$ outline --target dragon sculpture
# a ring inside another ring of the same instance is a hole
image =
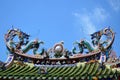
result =
[[[93,44],[91,44],[86,40],[80,40],[80,42],[76,41],[77,42],[73,42],[75,43],[73,44],[78,46],[74,46],[74,47],[71,52],[70,50],[64,49],[64,47],[63,42],[58,43],[54,45],[54,47],[50,49],[50,52],[49,50],[45,50],[44,47],[39,53],[38,50],[39,49],[41,44],[44,44],[44,42],[40,40],[37,39],[33,40],[30,41],[29,39],[30,35],[24,32],[19,29],[14,28],[10,30],[9,29],[6,35],[5,33],[5,39],[6,45],[9,51],[13,54],[20,56],[24,58],[27,58],[32,60],[36,60],[36,61],[44,59],[46,57],[48,61],[52,61],[56,60],[60,61],[67,60],[69,57],[69,61],[70,60],[74,61],[74,58],[77,62],[77,58],[79,60],[84,58],[88,58],[94,56],[100,56],[100,53],[104,53],[108,59],[110,53],[109,51],[111,50],[112,44],[114,40],[114,33],[111,28],[105,28],[90,35],[91,37],[91,41],[92,39],[91,43]],[[32,56],[27,54],[31,49],[33,50],[33,54]],[[37,55],[35,54],[40,55],[44,57],[37,57],[33,55]],[[74,57],[74,55],[78,54],[76,55],[81,54],[82,54],[82,55]],[[51,53],[53,53],[55,54],[51,54],[54,56],[52,57],[50,57]],[[85,48],[88,51],[86,52],[85,53]],[[16,36],[18,40],[16,42]],[[78,48],[79,50],[76,49]],[[83,54],[84,53],[86,54]]]

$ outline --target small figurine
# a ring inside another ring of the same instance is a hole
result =
[[[44,49],[42,49],[42,52],[37,52],[40,45],[40,44],[44,44],[44,42],[42,41],[38,41],[38,39],[36,39],[35,41],[34,39],[33,48],[33,53],[36,54],[42,54],[44,51]]]
[[[92,34],[91,35],[92,42],[93,46],[97,46],[98,45],[100,40],[103,33],[102,31],[97,31],[99,32],[96,32]]]
[[[78,44],[79,50],[80,50],[79,53],[83,53],[84,49],[88,49],[89,52],[92,52],[94,50],[90,44],[86,41],[84,40],[79,41],[81,42],[76,42],[73,44]],[[75,52],[76,48],[73,48],[73,53],[77,53]]]

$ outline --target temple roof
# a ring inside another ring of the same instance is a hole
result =
[[[113,78],[117,79],[120,74],[120,69],[117,67],[120,67],[120,63],[119,60],[115,59],[110,59],[114,57],[109,57],[110,53],[111,55],[112,46],[115,36],[114,32],[110,28],[106,28],[99,31],[92,34],[91,33],[92,45],[86,40],[75,41],[74,44],[78,44],[72,49],[72,51],[67,50],[63,45],[63,41],[55,44],[53,47],[47,50],[44,47],[39,53],[39,49],[41,43],[42,45],[44,42],[40,40],[37,39],[33,40],[30,41],[29,38],[31,36],[18,29],[12,29],[7,32],[7,34],[5,34],[5,42],[9,53],[7,61],[5,63],[1,62],[0,63],[3,64],[0,68],[0,79],[9,80],[84,80],[101,79],[105,78],[106,79],[110,78],[114,79]],[[33,55],[27,54],[31,49],[33,51]],[[16,41],[16,36],[18,39],[17,43]],[[79,51],[77,51],[77,48],[79,48]],[[104,40],[102,37],[102,36],[105,38]],[[89,52],[86,52],[86,48],[87,50]],[[94,47],[97,46],[97,48]]]

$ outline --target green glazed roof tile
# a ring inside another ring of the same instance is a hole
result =
[[[14,80],[19,79],[24,80],[24,79],[28,80],[32,79],[31,80],[37,79],[37,80],[41,79],[46,80],[46,79],[51,80],[55,79],[54,80],[60,79],[58,80],[65,79],[69,79],[73,80],[74,79],[78,80],[81,79],[85,79],[85,78],[89,79],[89,76],[93,77],[97,77],[101,79],[102,78],[113,77],[113,75],[117,73],[119,76],[120,74],[119,75],[119,70],[117,71],[116,69],[106,68],[105,69],[99,68],[99,64],[97,63],[93,63],[91,64],[83,64],[85,65],[81,64],[78,68],[77,66],[73,67],[66,67],[54,68],[50,68],[46,69],[48,70],[48,73],[46,74],[39,74],[38,71],[39,73],[39,69],[38,67],[34,67],[33,65],[33,67],[28,65],[26,66],[20,66],[15,64],[9,68],[5,70],[0,71],[0,79],[16,79]]]

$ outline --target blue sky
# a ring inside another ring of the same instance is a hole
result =
[[[75,0],[77,1],[69,0],[18,0],[0,0],[0,51],[0,60],[5,61],[7,58],[6,49],[4,41],[4,35],[7,31],[9,29],[13,26],[12,25],[16,28],[18,28],[25,32],[29,33],[31,35],[31,39],[39,38],[39,39],[44,41],[45,42],[44,47],[47,48],[53,47],[54,44],[61,41],[64,41],[64,47],[70,50],[71,50],[73,46],[73,42],[77,40],[84,39],[90,40],[90,38],[89,34],[99,30],[107,26],[111,26],[116,33],[116,38],[114,43],[113,48],[119,57],[120,47],[120,34],[119,30],[120,20],[120,0]]]

